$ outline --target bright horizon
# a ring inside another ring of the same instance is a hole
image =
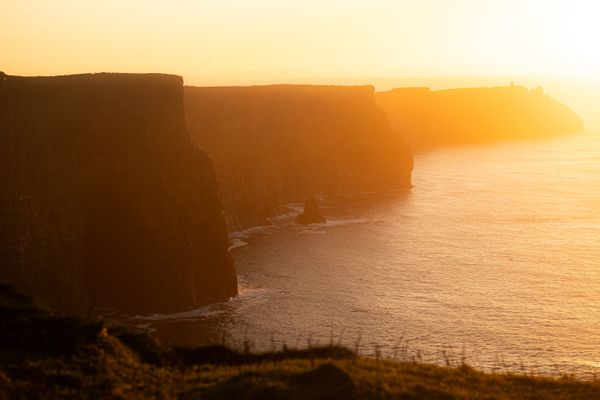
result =
[[[183,75],[187,84],[210,86],[285,83],[375,84],[379,90],[389,89],[388,85],[419,82],[435,87],[449,87],[442,78],[456,86],[507,83],[512,80],[530,86],[544,86],[550,94],[570,105],[584,116],[588,125],[600,126],[595,106],[600,86],[600,53],[595,49],[600,27],[595,21],[600,12],[600,4],[593,1],[506,0],[502,1],[470,0],[435,1],[427,0],[316,1],[290,2],[270,0],[238,1],[172,1],[26,0],[15,2],[0,0],[0,70],[13,75],[54,75],[104,71],[125,72],[157,72]],[[566,82],[576,82],[577,89],[566,88]]]

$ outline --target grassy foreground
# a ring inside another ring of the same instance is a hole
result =
[[[600,383],[503,374],[482,373],[467,366],[451,368],[416,363],[384,361],[358,357],[350,350],[334,346],[256,354],[244,354],[219,346],[196,348],[165,348],[147,336],[122,326],[114,326],[98,320],[84,320],[59,316],[40,308],[8,286],[0,284],[0,398],[15,399],[45,398],[202,399],[415,399],[600,399]]]

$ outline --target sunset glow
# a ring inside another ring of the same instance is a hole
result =
[[[600,27],[597,23],[600,5],[592,0],[526,0],[487,1],[469,0],[437,1],[433,0],[409,1],[378,0],[374,1],[310,1],[294,2],[270,0],[248,1],[186,1],[82,1],[66,0],[54,1],[28,0],[15,2],[3,0],[0,7],[0,52],[4,71],[15,74],[62,74],[87,71],[159,71],[184,75],[188,82],[198,84],[247,84],[269,81],[310,80],[335,77],[475,75],[479,76],[534,75],[599,78],[600,60],[596,42],[600,35]]]
[[[0,0],[0,399],[62,398],[177,399],[516,399],[579,400],[600,399],[600,87],[600,0]]]

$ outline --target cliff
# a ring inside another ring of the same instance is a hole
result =
[[[376,93],[377,103],[388,113],[392,126],[406,138],[413,148],[418,148],[452,144],[489,142],[497,140],[534,138],[552,136],[577,132],[583,130],[583,123],[580,117],[563,104],[544,94],[541,88],[530,91],[520,85],[503,87],[458,89],[431,91],[427,88],[406,88]]]
[[[69,312],[84,312],[92,306],[113,307],[132,312],[167,312],[192,308],[206,303],[225,299],[236,294],[236,277],[227,248],[227,236],[213,166],[206,155],[191,144],[184,116],[182,78],[168,75],[86,74],[60,77],[30,77],[0,76],[0,260],[0,278],[60,309]]]
[[[391,130],[385,114],[375,103],[373,87],[359,87],[273,85],[269,86],[243,87],[185,88],[185,101],[188,123],[193,139],[214,161],[230,225],[235,229],[265,224],[267,219],[280,213],[284,204],[290,201],[303,201],[310,194],[320,194],[326,196],[399,188],[409,188],[411,184],[412,156],[403,139]]]

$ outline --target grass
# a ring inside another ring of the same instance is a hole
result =
[[[554,378],[502,373],[484,373],[462,363],[455,367],[444,367],[409,361],[401,362],[357,356],[354,351],[335,345],[261,353],[241,352],[222,346],[191,348],[166,348],[145,334],[124,326],[119,326],[98,320],[63,317],[39,307],[6,285],[0,285],[0,398],[19,399],[39,398],[56,399],[72,398],[163,399],[374,399],[386,398],[401,399],[600,399],[600,383],[595,381],[581,381],[572,377]]]

